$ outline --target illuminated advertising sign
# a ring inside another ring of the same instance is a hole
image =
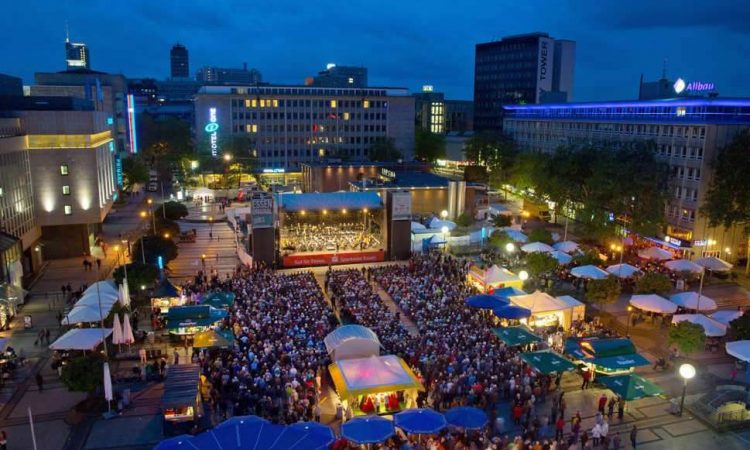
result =
[[[265,195],[259,193],[254,195],[251,201],[251,221],[253,229],[269,228],[273,227],[274,221],[274,205],[273,198],[269,195]]]
[[[265,168],[261,171],[264,173],[285,173],[285,169],[283,168]]]
[[[123,176],[122,161],[119,156],[115,155],[115,168],[116,182],[118,186],[122,186],[123,184]]]
[[[318,254],[306,254],[288,255],[283,257],[283,267],[289,267],[322,266],[326,265],[349,264],[364,263],[381,262],[385,260],[383,250],[377,251],[361,252],[326,253]]]
[[[127,96],[127,116],[128,120],[130,152],[134,154],[138,152],[137,139],[136,127],[135,110],[135,104],[133,94]]]
[[[695,93],[700,92],[709,92],[715,90],[715,84],[710,82],[705,82],[695,81],[687,82],[681,78],[678,78],[675,82],[673,86],[675,93],[680,94],[684,92],[690,93],[691,92]]]
[[[205,132],[209,134],[209,142],[212,156],[216,157],[218,154],[218,135],[219,125],[217,121],[217,109],[212,107],[213,108],[209,108],[209,121],[204,128]]]
[[[412,201],[410,192],[394,192],[391,194],[392,208],[392,221],[407,220],[411,220],[411,211]]]

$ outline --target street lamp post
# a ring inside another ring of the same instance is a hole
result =
[[[450,230],[449,229],[447,226],[443,226],[441,229],[443,235],[444,243],[444,252],[447,252],[447,236]]]
[[[505,245],[505,250],[508,256],[508,262],[511,263],[511,258],[516,249],[516,247],[514,243],[510,242]]]
[[[627,308],[627,318],[626,333],[626,337],[629,337],[629,330],[631,322],[631,315],[633,308],[633,307],[629,305]]]
[[[682,416],[683,412],[685,399],[688,380],[692,379],[695,375],[696,371],[695,367],[688,363],[683,363],[679,368],[679,373],[684,381],[679,411],[678,416]]]
[[[155,219],[155,215],[152,206],[153,201],[150,197],[147,201],[148,205],[148,212],[152,219],[152,234],[156,235]]]

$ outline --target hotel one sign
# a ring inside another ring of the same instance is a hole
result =
[[[217,109],[213,107],[209,109],[209,123],[205,126],[204,130],[209,136],[209,142],[212,156],[216,157],[218,154],[218,133],[219,125],[217,121]]]

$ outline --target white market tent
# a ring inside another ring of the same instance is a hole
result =
[[[750,340],[739,340],[741,341],[728,342],[725,344],[726,352],[730,355],[736,358],[746,362],[750,362]]]
[[[609,266],[605,269],[607,272],[620,278],[629,278],[637,274],[641,273],[641,270],[636,267],[626,263],[621,264],[617,264]]]
[[[518,230],[510,227],[506,227],[500,230],[505,233],[515,242],[524,243],[528,242],[528,238],[525,234]]]
[[[528,309],[533,313],[530,322],[534,322],[538,325],[547,318],[551,316],[556,316],[558,323],[565,329],[569,329],[575,317],[579,316],[585,313],[585,306],[579,302],[574,302],[569,299],[562,299],[553,297],[546,293],[537,290],[531,294],[508,297],[512,304]],[[583,306],[583,311],[580,310]]]
[[[665,267],[672,271],[677,272],[683,272],[687,271],[693,273],[701,274],[705,268],[695,263],[688,260],[682,259],[677,260],[669,261],[664,264]]]
[[[103,329],[99,328],[76,328],[70,330],[50,345],[49,348],[53,350],[94,350],[105,339],[112,333],[112,329],[107,328]]]
[[[83,306],[76,306],[62,319],[61,324],[66,325],[71,325],[81,323],[85,323],[98,322],[107,317],[112,308],[113,304],[107,305],[102,304],[101,309],[101,313],[100,315],[98,306],[91,306],[87,305]]]
[[[451,221],[445,220],[441,220],[435,217],[431,220],[429,224],[429,228],[433,229],[442,230],[443,227],[447,227],[450,232],[457,227],[456,223]]]
[[[526,253],[541,252],[545,252],[550,253],[554,251],[552,247],[544,243],[540,242],[532,242],[534,243],[529,243],[522,246],[521,250]]]
[[[337,328],[331,332],[324,338],[324,343],[327,351],[333,361],[360,358],[366,358],[372,356],[379,356],[381,345],[377,335],[369,328],[359,325],[345,325]]]
[[[670,300],[677,305],[687,309],[692,309],[702,311],[711,311],[717,309],[717,305],[714,300],[704,295],[699,295],[698,293],[691,291],[686,291],[670,296]]]
[[[573,257],[568,254],[561,251],[556,250],[549,254],[554,258],[555,258],[560,265],[565,265],[571,263],[573,259]]]
[[[725,325],[729,326],[730,322],[742,316],[743,312],[739,310],[720,310],[708,315],[713,319]]]
[[[495,264],[484,271],[484,285],[492,285],[505,284],[515,282],[517,283],[521,281],[518,275],[513,273],[507,269],[499,267]]]
[[[604,279],[610,276],[610,274],[600,268],[593,265],[586,265],[573,268],[570,272],[572,276],[579,278],[588,279],[592,279],[597,280]]]
[[[694,261],[696,265],[697,264],[709,270],[716,272],[725,272],[730,271],[733,267],[733,265],[719,258],[715,257],[704,257],[706,258],[701,258]]]
[[[426,226],[418,222],[413,222],[412,220],[411,225],[411,231],[424,230],[427,228]]]
[[[103,309],[105,305],[113,306],[119,299],[119,295],[108,292],[109,293],[98,295],[95,293],[89,293],[84,295],[75,303],[74,307],[85,306],[90,306],[96,308],[98,308],[100,301]]]
[[[688,321],[692,323],[700,325],[704,328],[705,334],[708,337],[722,337],[726,335],[727,331],[727,327],[723,324],[702,314],[677,314],[673,316],[672,323],[676,324],[683,321]]]
[[[669,251],[656,247],[649,247],[649,248],[638,251],[638,256],[644,259],[657,260],[669,260],[673,258],[673,255]]]
[[[564,295],[556,298],[559,300],[565,302],[572,311],[572,317],[571,317],[573,321],[580,320],[584,320],[585,316],[585,304],[571,296]]]
[[[566,253],[571,253],[579,249],[579,245],[572,241],[562,241],[564,242],[559,242],[553,245],[553,249]]]
[[[656,294],[644,294],[640,295],[633,295],[631,298],[629,303],[633,306],[644,311],[662,314],[674,314],[677,310],[677,305],[674,303]]]
[[[93,283],[83,292],[82,297],[86,296],[88,294],[97,294],[97,287],[99,294],[111,293],[117,295],[118,295],[118,289],[113,280],[106,280]]]

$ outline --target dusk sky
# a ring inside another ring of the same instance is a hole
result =
[[[615,1],[599,0],[391,1],[213,0],[27,0],[4,2],[0,18],[4,39],[2,73],[21,76],[27,85],[33,81],[33,72],[64,70],[65,21],[69,22],[71,41],[89,44],[93,70],[122,73],[128,77],[168,77],[170,46],[178,41],[189,47],[191,76],[201,65],[240,67],[245,62],[261,71],[265,82],[299,84],[331,62],[346,65],[363,65],[369,68],[370,85],[405,86],[416,92],[425,83],[455,99],[472,99],[474,44],[514,34],[545,31],[553,37],[577,40],[574,101],[636,98],[640,73],[650,80],[659,79],[665,57],[668,77],[715,83],[721,96],[750,96],[748,77],[750,70],[750,8],[741,0],[641,0]]]

